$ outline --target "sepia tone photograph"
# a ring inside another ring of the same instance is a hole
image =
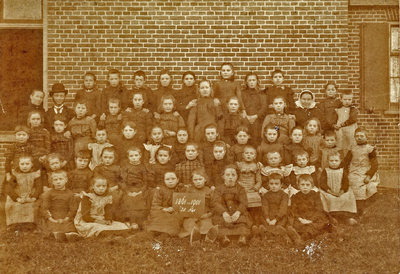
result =
[[[0,0],[0,273],[400,273],[400,206],[399,187],[400,161],[400,100],[399,0],[104,0]]]

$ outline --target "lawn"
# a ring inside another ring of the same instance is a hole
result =
[[[44,239],[40,235],[23,233],[3,233],[0,239],[0,273],[170,273],[400,273],[399,220],[399,194],[397,190],[380,190],[376,202],[367,209],[359,225],[352,227],[340,224],[343,234],[332,233],[321,239],[309,241],[300,246],[287,245],[282,240],[253,238],[246,247],[242,248],[234,244],[226,248],[221,248],[218,243],[205,244],[201,247],[192,248],[189,244],[189,240],[169,239],[163,242],[148,238],[142,233],[138,233],[136,237],[122,244],[110,243],[103,239],[92,239],[71,243],[59,243],[52,239]]]

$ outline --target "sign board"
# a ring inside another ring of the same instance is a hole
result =
[[[198,218],[205,213],[205,194],[197,193],[173,193],[173,201],[172,206],[176,212],[177,212],[183,217],[189,217]]]

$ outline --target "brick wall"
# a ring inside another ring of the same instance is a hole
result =
[[[361,7],[350,7],[348,15],[349,29],[348,45],[349,49],[348,54],[348,72],[349,86],[356,95],[357,102],[360,102],[360,62],[361,58],[360,47],[360,27],[361,23],[370,22],[399,22],[399,11],[397,6],[392,8],[383,6],[369,7],[363,6]],[[367,128],[371,133],[371,138],[376,146],[378,151],[380,167],[381,170],[391,170],[399,173],[399,158],[400,148],[399,114],[393,114],[391,115],[380,112],[372,114],[368,114],[361,110],[359,124]]]

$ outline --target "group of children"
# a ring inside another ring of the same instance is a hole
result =
[[[299,243],[333,228],[338,221],[354,225],[359,221],[365,201],[375,193],[379,182],[376,149],[367,143],[368,131],[357,127],[357,110],[354,106],[352,92],[344,91],[338,99],[336,85],[330,81],[326,86],[326,98],[317,104],[313,92],[304,89],[295,101],[293,89],[283,85],[284,75],[280,69],[272,73],[273,85],[261,90],[257,74],[252,72],[246,75],[244,88],[235,80],[233,64],[223,63],[220,70],[220,80],[212,84],[207,80],[196,81],[195,73],[188,71],[183,74],[181,90],[172,89],[172,74],[167,70],[161,70],[157,90],[150,90],[145,85],[146,75],[141,70],[134,73],[134,87],[130,91],[121,83],[119,70],[109,70],[108,85],[100,92],[96,87],[96,76],[92,73],[86,73],[83,80],[84,88],[76,93],[72,111],[64,103],[68,92],[62,83],[54,84],[50,93],[55,105],[45,112],[42,106],[43,92],[34,89],[29,105],[20,113],[27,116],[27,124],[15,126],[16,142],[6,150],[6,176],[2,189],[4,195],[7,224],[11,229],[27,227],[54,235],[57,239],[74,241],[79,238],[103,235],[117,237],[127,237],[142,228],[155,236],[190,237],[191,243],[200,241],[205,234],[205,241],[214,242],[218,237],[224,247],[231,242],[230,235],[238,235],[238,243],[244,245],[250,235],[266,237],[276,235],[286,241]],[[205,212],[198,218],[181,217],[173,208],[173,195],[177,192],[202,194],[205,198]]]

